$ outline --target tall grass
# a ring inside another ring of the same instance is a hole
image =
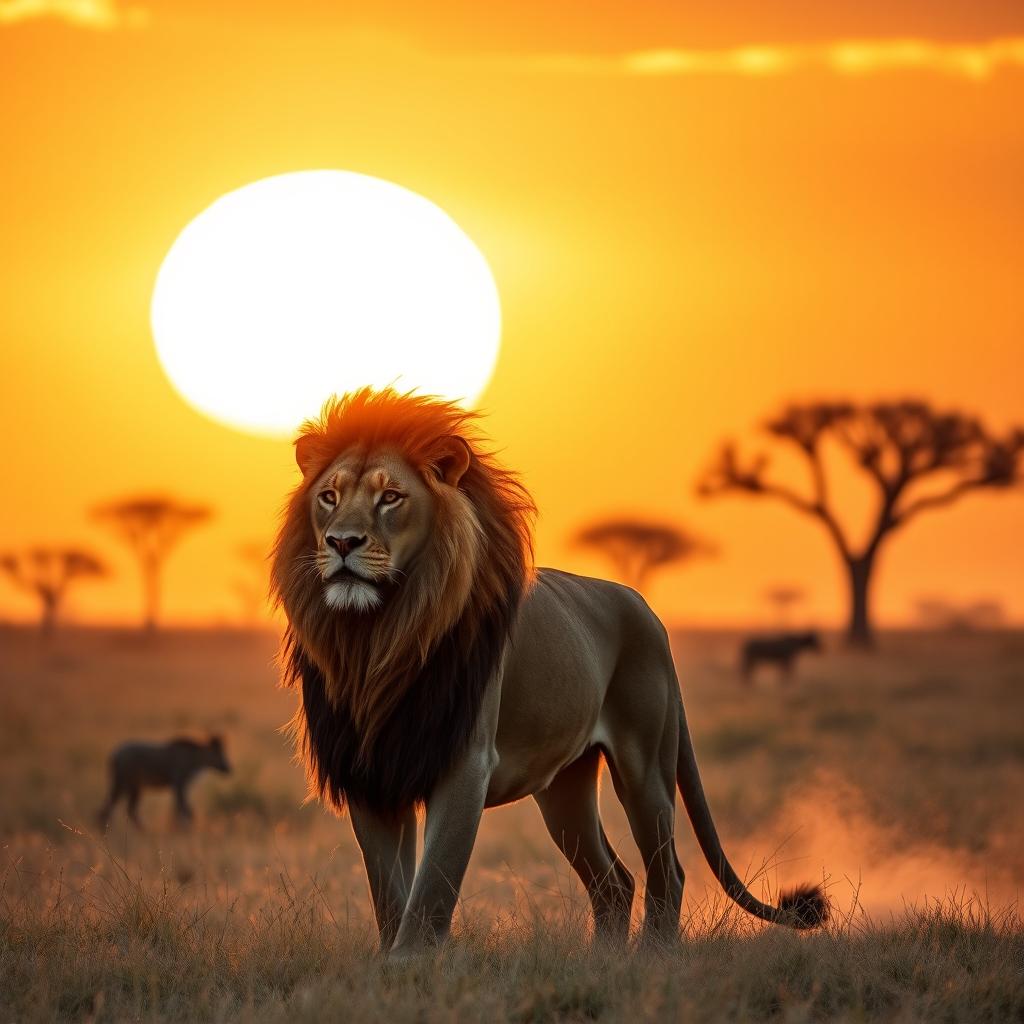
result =
[[[313,878],[298,886],[283,870],[260,904],[241,912],[228,893],[193,892],[183,899],[180,882],[169,873],[143,879],[103,846],[93,845],[106,870],[70,889],[61,875],[27,877],[17,862],[7,862],[0,888],[0,1019],[15,1021],[274,1021],[499,1022],[682,1020],[689,1021],[1011,1021],[1024,1019],[1024,925],[1016,908],[996,911],[962,892],[906,908],[883,923],[862,914],[855,898],[819,933],[803,934],[758,925],[716,895],[688,908],[678,943],[653,950],[636,944],[621,950],[591,944],[586,906],[567,892],[557,913],[544,913],[526,902],[513,909],[462,910],[454,939],[435,954],[396,969],[378,957],[372,924],[349,907],[334,907]]]
[[[418,1021],[763,1021],[1024,1021],[1024,925],[1013,901],[1024,889],[1024,820],[1016,809],[1024,783],[1024,633],[985,638],[884,637],[883,650],[870,659],[832,651],[804,664],[792,684],[764,679],[748,690],[735,677],[736,636],[705,634],[676,637],[683,686],[705,782],[730,857],[761,894],[822,874],[863,878],[863,886],[832,885],[835,919],[821,932],[805,935],[764,927],[737,911],[711,882],[683,814],[676,825],[688,894],[679,944],[661,950],[592,948],[587,903],[529,800],[485,815],[464,887],[453,941],[435,955],[398,970],[378,957],[362,863],[348,824],[303,801],[304,781],[278,728],[291,714],[294,695],[275,688],[274,637],[184,634],[141,647],[101,633],[65,637],[61,659],[35,650],[19,632],[0,634],[0,1022],[69,1021]],[[86,835],[104,793],[106,755],[117,741],[224,731],[235,775],[200,779],[193,794],[198,818],[190,834],[174,830],[168,794],[146,794],[141,809],[147,832],[134,832],[119,809],[104,842]],[[610,785],[601,797],[607,834],[630,870],[642,877],[642,865]],[[975,887],[992,899],[968,897]]]

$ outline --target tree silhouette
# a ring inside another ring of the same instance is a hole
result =
[[[795,605],[802,602],[806,599],[806,592],[800,585],[780,583],[770,586],[763,591],[764,600],[775,609],[777,618],[781,624],[788,621],[790,609]]]
[[[876,403],[821,402],[791,405],[763,426],[772,437],[803,457],[809,469],[810,493],[768,479],[769,455],[762,453],[743,463],[734,445],[728,442],[698,485],[698,493],[709,496],[732,492],[775,498],[823,525],[848,572],[850,601],[847,637],[853,646],[871,646],[873,639],[870,605],[870,587],[877,556],[886,539],[925,512],[946,507],[973,491],[1007,489],[1024,478],[1024,429],[1014,428],[1002,437],[989,432],[977,418],[958,411],[940,411],[923,401],[908,400]],[[830,498],[823,447],[834,441],[872,482],[878,495],[878,507],[864,543],[854,546]]]
[[[695,556],[713,554],[715,549],[711,545],[680,528],[666,523],[629,519],[610,519],[600,521],[581,529],[572,539],[576,545],[594,548],[610,559],[619,578],[634,589],[642,590],[652,572],[669,564],[685,560]]]
[[[175,545],[188,530],[208,520],[213,513],[208,507],[184,504],[165,496],[145,496],[125,499],[102,506],[94,510],[95,517],[104,522],[129,546],[139,562],[143,584],[143,626],[149,632],[156,630],[159,602],[160,580],[163,564]]]
[[[20,552],[0,553],[0,570],[12,580],[16,586],[34,595],[40,601],[42,633],[47,636],[51,635],[55,627],[60,607],[69,588],[79,580],[104,576],[107,571],[103,563],[87,551],[76,548],[57,548],[36,547]]]
[[[267,546],[258,542],[247,542],[236,547],[236,554],[245,567],[245,575],[236,577],[233,581],[233,588],[241,605],[245,621],[249,626],[258,623],[267,606],[268,581],[267,562]]]
[[[915,608],[919,622],[927,629],[940,630],[952,632],[969,632],[975,630],[999,629],[1006,623],[1006,614],[1002,603],[997,600],[980,600],[963,603],[936,596],[920,597],[915,603]]]

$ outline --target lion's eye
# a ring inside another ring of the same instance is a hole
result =
[[[390,489],[383,492],[380,498],[380,505],[390,505],[394,504],[400,500],[402,496],[397,490]]]
[[[335,506],[337,503],[337,494],[332,490],[328,489],[321,492],[318,497],[323,504],[330,506]]]

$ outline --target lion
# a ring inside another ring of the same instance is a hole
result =
[[[302,478],[285,507],[272,558],[271,588],[288,619],[281,653],[284,681],[302,696],[291,727],[314,794],[349,815],[364,861],[382,949],[393,960],[420,954],[446,938],[483,810],[533,796],[548,831],[588,891],[599,939],[627,940],[635,883],[602,829],[598,808],[598,776],[605,761],[647,870],[643,939],[677,938],[684,879],[673,840],[677,784],[704,856],[727,894],[755,917],[797,928],[816,927],[827,918],[827,900],[819,886],[800,886],[772,906],[753,897],[725,857],[701,783],[665,629],[638,593],[616,583],[533,566],[531,529],[535,507],[525,488],[483,445],[474,414],[444,400],[367,388],[328,402],[319,419],[304,423],[294,446]],[[424,849],[417,867],[417,818],[425,807]]]

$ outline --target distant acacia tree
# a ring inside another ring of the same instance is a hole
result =
[[[252,625],[258,622],[267,605],[268,582],[267,563],[267,546],[257,542],[247,542],[236,547],[236,554],[245,567],[244,575],[237,576],[233,582],[233,588],[241,604],[244,618],[247,624]]]
[[[847,636],[853,646],[869,646],[874,642],[870,608],[870,587],[878,553],[886,539],[922,513],[950,505],[971,492],[1006,490],[1024,477],[1024,429],[1014,428],[1001,437],[989,432],[977,418],[958,411],[940,411],[923,401],[906,400],[874,403],[820,402],[792,405],[763,425],[769,436],[802,456],[809,470],[810,488],[795,488],[768,478],[770,457],[763,453],[743,462],[733,444],[726,444],[698,485],[698,493],[711,496],[732,492],[776,498],[824,526],[848,573],[850,606]],[[834,442],[874,484],[879,503],[865,541],[860,545],[853,544],[829,494],[824,454],[825,442]]]
[[[613,563],[617,576],[624,582],[635,589],[642,590],[652,573],[662,567],[700,555],[714,554],[713,546],[680,528],[668,523],[621,518],[600,521],[583,528],[574,535],[575,545],[589,547],[601,552]]]
[[[155,631],[158,617],[161,572],[166,559],[176,544],[187,531],[208,520],[213,513],[207,506],[187,505],[167,496],[143,496],[125,499],[102,506],[94,510],[95,517],[106,524],[122,539],[135,555],[139,563],[143,584],[143,626],[148,631]]]
[[[766,602],[775,609],[778,620],[782,623],[786,623],[789,618],[789,613],[792,608],[806,599],[806,592],[802,587],[792,584],[775,584],[765,589],[763,596]]]
[[[997,629],[1006,624],[1006,614],[1003,605],[997,600],[981,600],[964,603],[940,597],[923,597],[914,602],[918,620],[925,628],[957,632],[967,632],[975,630]]]
[[[16,586],[32,594],[39,600],[41,608],[41,627],[44,635],[51,635],[55,627],[62,602],[71,586],[82,579],[103,577],[107,571],[103,563],[89,552],[79,548],[60,548],[34,547],[21,552],[0,553],[0,570],[12,580]]]

